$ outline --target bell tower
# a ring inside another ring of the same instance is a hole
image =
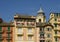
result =
[[[36,20],[36,22],[42,22],[40,23],[46,22],[45,15],[45,14],[42,8],[41,7],[37,13]]]

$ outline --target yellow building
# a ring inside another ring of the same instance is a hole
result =
[[[14,21],[15,27],[14,32],[15,30],[14,34],[15,32],[14,37],[15,37],[14,41],[17,42],[35,42],[36,38],[36,30],[35,32],[36,28],[35,18],[37,17],[32,16],[20,15],[18,15],[18,14],[14,16]]]
[[[54,26],[54,30],[52,31],[54,31],[53,36],[54,34],[54,42],[60,42],[60,13],[51,13],[50,16],[49,22]]]
[[[53,32],[53,28],[55,28],[50,24],[52,23],[46,22],[45,14],[41,8],[40,7],[40,11],[39,9],[37,16],[36,17],[36,31],[37,29],[36,33],[37,32],[36,36],[37,34],[37,40],[36,38],[37,41],[35,42],[54,42]]]
[[[56,17],[57,15],[55,16],[55,13],[52,13],[50,14],[50,19],[49,19],[49,22],[46,22],[46,17],[45,17],[45,14],[44,11],[40,8],[39,11],[37,12],[37,16],[28,16],[28,15],[22,15],[22,14],[19,14],[18,13],[14,16],[14,25],[15,25],[15,28],[14,28],[14,42],[60,42],[59,39],[60,39],[60,33],[59,32],[60,32],[60,29],[59,29],[60,27],[59,26],[60,26],[60,24],[59,24],[60,22],[57,22],[60,21],[59,18],[60,18],[60,15],[58,15],[58,17]],[[57,14],[57,13],[56,13]],[[59,13],[58,13],[59,14]],[[58,26],[57,26],[58,25]]]

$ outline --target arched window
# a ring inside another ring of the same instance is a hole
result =
[[[41,19],[39,19],[39,22],[41,22]]]

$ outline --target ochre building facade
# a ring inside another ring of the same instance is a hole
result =
[[[7,23],[1,20],[2,22],[0,24],[0,34],[1,38],[0,36],[0,42],[60,42],[60,13],[50,13],[50,16],[48,22],[46,22],[46,17],[44,12],[40,7],[39,11],[38,11],[36,16],[32,16],[19,14],[17,13],[18,14],[14,15],[14,19],[13,22]]]

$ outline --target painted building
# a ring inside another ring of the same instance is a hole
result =
[[[54,27],[54,31],[53,29],[54,33],[53,31],[54,38],[54,42],[60,42],[60,13],[52,13],[51,12],[49,21]]]
[[[54,36],[53,32],[54,34],[54,29],[53,25],[49,22],[46,22],[46,19],[44,11],[40,8],[38,12],[37,11],[37,16],[30,16],[18,14],[17,13],[14,17],[14,22],[15,26],[14,31],[14,38],[15,36],[14,42],[55,42],[54,40]]]
[[[15,37],[14,41],[17,42],[35,42],[36,38],[36,30],[35,32],[36,28],[36,24],[35,19],[37,17],[24,15],[18,15],[18,14],[14,16],[14,21],[15,27],[14,32],[15,30],[14,34],[15,33],[14,35]]]
[[[54,12],[50,13],[50,17],[48,22],[46,22],[46,17],[44,12],[41,7],[38,11],[36,16],[32,16],[19,14],[17,13],[18,14],[14,15],[14,19],[13,22],[8,23],[3,21],[4,20],[0,19],[0,42],[60,42],[60,13],[52,13]]]
[[[13,42],[13,29],[14,25],[13,27],[12,23],[10,23],[4,22],[0,17],[0,42]]]

